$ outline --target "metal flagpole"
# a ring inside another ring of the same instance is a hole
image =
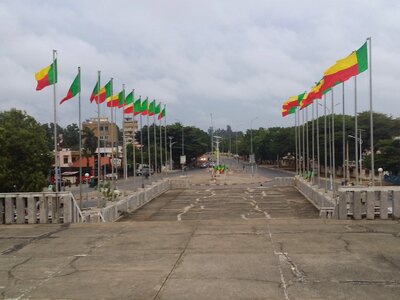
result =
[[[111,168],[112,174],[111,172],[112,178],[112,184],[113,192],[115,189],[114,170],[114,125],[114,120],[113,107],[111,107],[111,145]],[[110,91],[111,89],[111,97],[110,95],[111,99],[113,95],[113,78],[111,78]],[[115,193],[111,194],[114,195],[114,194]]]
[[[119,155],[119,148],[118,146],[119,142],[117,126],[117,111],[113,106],[113,110],[114,118],[115,128],[117,132],[115,139],[116,141],[114,148],[115,146],[115,154],[114,156],[115,160],[114,169],[114,173],[117,178],[118,174],[118,167],[117,162]]]
[[[153,117],[154,141],[154,165],[155,165],[154,169],[155,175],[158,171],[157,156],[157,146],[156,129],[155,112],[153,116]],[[154,113],[156,108],[156,103],[154,100]]]
[[[297,130],[298,134],[298,142],[297,140],[298,146],[298,156],[299,154],[298,161],[299,175],[303,174],[302,173],[302,163],[301,140],[301,129],[300,110],[298,109],[296,113],[297,113],[298,126]]]
[[[214,151],[213,146],[214,148],[213,141],[213,118],[212,113],[210,113],[211,123],[211,153],[212,161],[215,161],[214,156]]]
[[[330,190],[334,189],[332,187],[332,147],[331,130],[331,111],[328,107],[328,102],[327,104],[327,111],[329,111],[330,112],[329,114],[330,116],[327,116],[328,128],[328,144],[329,162],[329,176]]]
[[[136,158],[135,149],[136,151],[135,142],[136,129],[135,124],[135,113],[134,109],[135,99],[134,93],[135,89],[132,89],[133,108],[132,114],[133,126],[133,131],[132,144],[133,160],[132,164],[133,164],[132,168],[133,172],[133,178],[134,184],[135,186],[136,168]]]
[[[342,84],[342,147],[343,151],[342,160],[342,164],[343,180],[343,184],[347,183],[346,182],[346,179],[345,162],[346,161],[345,156],[346,151],[345,146],[346,148],[345,125],[345,96],[344,81]]]
[[[126,103],[125,94],[125,84],[123,84],[123,95],[124,99],[123,100],[122,114],[122,118],[123,136],[123,165],[124,179],[127,180],[127,158],[126,143],[125,124],[125,115],[124,108]]]
[[[149,116],[148,107],[147,110],[147,130],[148,146],[148,163],[149,173],[149,177],[151,177],[151,156],[150,143],[151,145],[150,140],[150,135],[149,120]]]
[[[164,127],[165,141],[165,162],[167,168],[167,157],[168,153],[167,148],[167,129],[166,112],[166,105],[164,105],[164,113],[165,111],[164,121],[165,129]]]
[[[82,177],[82,131],[81,112],[81,78],[80,73],[81,75],[81,71],[80,67],[78,67],[79,85],[80,89],[79,90],[78,100],[79,108],[79,194],[80,196],[79,207],[82,211],[82,181],[81,183]]]
[[[355,135],[354,133],[355,139],[355,161],[356,179],[356,185],[359,185],[358,165],[358,143],[357,139],[358,133],[358,124],[357,105],[357,76],[354,76],[354,89],[355,93],[354,96],[355,114]]]
[[[303,172],[307,171],[306,170],[306,166],[305,164],[306,160],[305,145],[305,118],[304,110],[302,110],[302,120],[303,124],[302,129],[302,145],[303,151],[302,149],[303,157]]]
[[[328,169],[327,168],[327,131],[327,125],[326,104],[326,95],[324,95],[324,147],[325,165],[325,193],[326,193],[328,188],[327,173]]]
[[[335,125],[334,118],[334,89],[332,86],[331,92],[332,98],[331,109],[331,113],[332,123],[331,128],[332,148],[332,168],[331,170],[333,178],[333,184],[332,188],[333,192],[333,197],[335,197],[336,192],[336,186],[335,182],[336,178],[335,165],[335,130],[334,123]]]
[[[371,158],[371,175],[372,183],[373,187],[375,185],[374,174],[375,167],[374,164],[374,140],[373,119],[373,109],[372,88],[372,53],[371,37],[370,37],[366,40],[369,41],[369,88],[370,108],[370,128]]]
[[[312,141],[312,171],[311,173],[312,185],[314,185],[314,181],[315,163],[315,149],[314,145],[315,141],[314,137],[315,133],[314,120],[314,113],[315,107],[314,109],[315,104],[313,100],[312,105]]]
[[[54,121],[54,140],[55,160],[55,164],[54,181],[56,186],[55,189],[56,192],[59,192],[59,181],[60,183],[59,177],[60,173],[58,159],[57,137],[57,114],[56,93],[56,86],[58,73],[56,60],[57,58],[57,50],[53,50],[53,66],[55,70],[54,74],[55,78],[53,86],[53,95],[54,115],[53,113]]]
[[[318,188],[320,188],[320,146],[319,129],[319,108],[318,103],[314,103],[316,104],[316,115],[317,121],[316,126],[317,130],[316,131],[317,139],[316,144],[317,142],[317,168],[318,184]]]
[[[162,129],[161,118],[158,117],[161,115],[156,116],[159,118],[159,132],[160,148],[159,146],[160,150],[160,172],[162,172],[163,163],[162,148],[163,150],[162,143]],[[161,104],[160,102],[160,106],[161,108]],[[160,113],[158,114],[161,114],[161,110]]]
[[[98,86],[97,93],[97,109],[98,115],[97,122],[98,142],[98,154],[97,152],[98,168],[97,172],[98,176],[98,180],[97,189],[99,193],[100,191],[100,186],[101,166],[101,160],[100,149],[101,145],[100,142],[101,138],[100,131],[100,88],[100,69],[98,72],[98,83],[97,88]],[[83,176],[79,177],[82,178],[82,177]]]
[[[310,167],[309,149],[309,138],[308,121],[308,105],[305,109],[306,119],[306,156],[307,160],[306,158],[307,179],[309,179],[308,177],[310,173],[309,167]]]
[[[298,173],[298,155],[297,138],[297,108],[296,111],[294,115],[295,115],[295,128],[294,126],[295,132],[295,162],[296,176]]]
[[[142,117],[142,113],[140,113],[140,140],[141,148],[140,146],[141,152],[141,176],[142,188],[144,188],[143,173],[143,166],[144,162],[143,153],[143,134]],[[141,99],[141,95],[139,98]]]

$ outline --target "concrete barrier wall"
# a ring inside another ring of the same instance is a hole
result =
[[[335,199],[332,199],[332,193],[325,193],[323,189],[318,189],[317,185],[313,185],[308,181],[299,176],[295,176],[295,186],[299,192],[303,194],[315,207],[321,211],[321,209],[327,210],[331,210],[335,207],[336,203]]]
[[[41,193],[0,193],[0,224],[23,224],[27,223],[31,224],[42,223],[40,224],[51,223],[70,223],[83,222],[82,214],[71,192],[58,192],[60,193],[45,192]]]
[[[400,187],[392,186],[383,187],[379,186],[371,187],[347,187],[339,188],[334,198],[331,191],[325,193],[323,189],[318,189],[317,187],[301,177],[295,175],[294,184],[297,190],[304,196],[319,210],[321,218],[345,219],[352,218],[357,220],[365,218],[370,219],[381,218],[379,219],[400,218]],[[284,182],[286,181],[278,178],[278,182]]]
[[[400,218],[400,187],[391,186],[383,187],[358,187],[340,188],[338,192],[339,197],[336,209],[338,219],[345,219],[352,218],[357,220],[365,218],[370,219],[381,218],[379,219]]]
[[[170,183],[170,188],[173,189],[184,189],[189,188],[189,179],[186,177],[174,177],[176,178],[171,178],[169,179]]]
[[[275,177],[274,180],[273,184],[276,186],[294,186],[294,177]]]
[[[154,182],[150,185],[144,188],[137,191],[133,194],[123,198],[116,202],[111,205],[101,209],[100,213],[101,217],[91,218],[89,222],[97,222],[99,221],[112,222],[116,220],[120,217],[122,212],[130,212],[135,210],[139,208],[149,202],[163,193],[170,189],[171,185],[169,179],[165,179],[161,181]]]

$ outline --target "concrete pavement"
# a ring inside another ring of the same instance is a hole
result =
[[[136,212],[128,214],[122,222],[94,224],[49,225],[20,225],[0,226],[0,299],[284,299],[400,299],[400,223],[392,220],[356,221],[321,220],[316,218],[315,211],[296,190],[290,187],[262,187],[256,178],[253,183],[240,181],[242,174],[232,175],[227,182],[214,183],[209,181],[208,173],[200,172],[192,180],[193,185],[187,190],[171,190]],[[268,182],[269,178],[260,178],[264,182]]]

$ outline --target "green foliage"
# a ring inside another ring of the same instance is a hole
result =
[[[381,140],[377,145],[378,150],[374,157],[375,161],[375,168],[381,168],[386,171],[388,171],[396,175],[400,172],[400,139],[387,139],[385,140]],[[370,155],[367,155],[364,160],[364,164],[367,168],[371,168],[371,159]]]
[[[111,184],[110,182],[105,182],[107,183],[100,184],[100,191],[105,199],[108,201],[114,201],[118,198],[119,194],[119,193],[112,189]]]
[[[64,130],[64,143],[63,147],[68,148],[72,150],[79,150],[79,127],[77,124],[73,123],[73,124],[67,126]]]
[[[187,127],[183,126],[183,133],[184,153],[186,157],[187,164],[196,160],[196,158],[207,152],[209,148],[210,139],[207,133],[195,127]],[[180,166],[180,156],[182,153],[182,125],[176,122],[175,124],[167,125],[167,136],[172,138],[172,157],[175,166]],[[148,151],[148,144],[147,133],[148,127],[144,126],[142,130],[143,143],[144,147],[143,148],[144,162],[147,163]],[[154,125],[149,127],[150,133],[150,139],[151,143],[150,152],[152,156],[154,152]],[[160,143],[159,134],[160,127],[156,125],[157,153],[158,166],[160,166],[159,147]],[[164,128],[162,132],[163,147],[162,152],[163,158],[163,162],[165,165],[165,153]],[[140,161],[140,150],[137,150],[136,155],[136,160],[138,164]],[[140,143],[140,131],[137,130],[135,138]],[[128,148],[128,162],[131,158],[132,154],[131,149]],[[167,156],[169,161],[169,153],[170,149],[169,144],[169,137],[167,148],[168,154]]]
[[[271,162],[290,153],[295,154],[295,131],[294,127],[283,128],[281,127],[273,127],[267,129],[261,128],[252,130],[253,149],[258,161],[267,162]],[[397,143],[392,139],[400,135],[400,118],[394,119],[390,116],[379,113],[374,113],[374,137],[375,151],[379,150],[383,154],[374,156],[376,160],[375,165],[397,173],[400,169],[397,161],[400,156],[396,153],[394,145]],[[341,165],[343,161],[343,135],[342,131],[343,119],[343,115],[334,115],[335,153],[335,159],[336,165]],[[370,116],[369,112],[363,112],[358,114],[358,128],[362,129],[361,136],[363,141],[362,146],[362,150],[364,154],[370,150]],[[345,143],[348,141],[350,157],[350,161],[354,159],[355,139],[348,136],[350,135],[355,136],[355,117],[345,115]],[[239,137],[238,146],[240,155],[246,157],[250,154],[251,142],[251,133],[249,129],[245,135]],[[318,120],[319,126],[319,135],[320,157],[324,158],[324,141],[325,135],[324,131],[325,117],[321,116]],[[330,130],[332,119],[329,114],[326,119],[327,125],[327,139],[329,144]],[[310,152],[312,145],[312,123],[310,120],[308,123]],[[369,160],[367,156],[363,165],[369,166]],[[317,119],[314,122],[315,129],[317,126]],[[317,139],[315,136],[315,154]]]
[[[35,191],[41,191],[43,187],[47,185],[47,177],[51,167],[53,156],[49,150],[48,140],[44,128],[24,112],[14,109],[0,113],[0,188],[1,192],[7,192],[18,191],[22,192]]]
[[[94,133],[90,128],[86,127],[82,129],[82,135],[83,141],[82,145],[85,150],[86,148],[86,152],[93,154],[94,154],[97,148],[98,142],[98,140]]]

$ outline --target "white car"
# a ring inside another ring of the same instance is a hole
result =
[[[118,174],[114,173],[115,174],[109,173],[111,174],[106,174],[106,179],[111,180],[114,174],[114,179],[117,180],[118,180]]]

